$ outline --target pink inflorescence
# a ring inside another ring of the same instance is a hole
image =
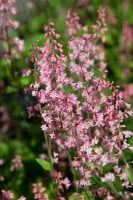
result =
[[[106,65],[103,47],[100,41],[105,42],[104,34],[107,30],[105,18],[104,9],[100,8],[98,12],[98,18],[96,25],[92,26],[93,30],[93,33],[88,33],[88,27],[82,27],[76,14],[69,10],[66,24],[68,29],[69,39],[68,43],[69,53],[66,57],[64,54],[62,45],[58,41],[59,35],[55,33],[54,25],[51,23],[45,27],[46,35],[45,33],[46,40],[44,46],[42,47],[33,46],[32,55],[30,59],[29,59],[34,65],[33,73],[35,80],[29,87],[28,91],[32,90],[32,96],[36,97],[38,104],[28,108],[29,115],[31,116],[39,113],[42,123],[41,128],[45,134],[49,137],[51,141],[57,145],[57,150],[56,150],[58,157],[53,153],[57,164],[61,159],[60,152],[65,151],[70,156],[72,172],[78,173],[78,176],[74,175],[75,179],[73,183],[77,188],[89,188],[92,184],[92,178],[94,175],[99,177],[103,183],[105,182],[110,183],[114,182],[116,177],[122,180],[124,186],[128,188],[130,185],[127,174],[128,164],[124,157],[123,150],[131,147],[130,146],[127,140],[133,133],[128,134],[125,130],[123,123],[123,119],[133,115],[129,105],[123,100],[123,94],[119,91],[119,87],[114,87],[113,83],[107,80],[106,75]],[[110,163],[114,166],[110,172],[104,173],[103,167]],[[72,183],[67,177],[64,181],[60,181],[68,189]],[[119,163],[120,158],[124,159],[125,165],[120,166]],[[99,190],[104,196],[104,190]],[[72,154],[72,156],[70,152],[76,152]],[[57,173],[55,172],[55,178]]]
[[[10,32],[15,29],[17,29],[19,25],[18,21],[14,21],[16,20],[12,19],[14,14],[15,15],[17,11],[15,5],[14,7],[14,3],[17,1],[15,0],[0,0],[0,41],[2,44],[2,49],[0,49],[0,57],[3,58],[8,57],[6,58],[13,59],[15,54],[16,59],[18,57],[19,57],[18,51],[19,52],[23,51],[23,40],[22,40],[17,37],[11,38],[10,36]]]

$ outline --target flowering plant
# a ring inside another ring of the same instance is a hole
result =
[[[0,41],[2,44],[2,49],[0,49],[0,58],[5,58],[5,57],[11,60],[15,57],[13,56],[18,57],[19,57],[18,51],[19,52],[23,51],[23,40],[22,40],[17,37],[11,37],[9,33],[12,32],[8,30],[14,30],[18,28],[19,24],[18,22],[12,19],[12,16],[16,14],[17,11],[15,5],[14,7],[14,3],[17,1],[15,0],[0,0]]]
[[[128,148],[132,150],[132,148],[128,143],[128,138],[133,136],[132,132],[126,130],[123,124],[123,119],[133,115],[130,106],[123,98],[123,94],[119,91],[119,87],[107,80],[106,75],[107,71],[103,47],[105,40],[105,34],[107,27],[105,17],[105,11],[101,6],[98,11],[98,18],[95,24],[89,32],[87,26],[82,26],[79,22],[79,17],[70,10],[68,12],[66,25],[68,30],[68,55],[63,54],[63,45],[58,42],[60,35],[55,32],[54,24],[52,23],[45,27],[45,36],[46,40],[44,46],[40,47],[33,45],[31,57],[27,60],[33,63],[34,68],[31,72],[35,79],[25,91],[32,91],[32,96],[36,98],[38,104],[28,107],[29,116],[35,115],[39,116],[42,124],[41,128],[44,134],[45,140],[47,147],[49,159],[44,164],[44,168],[50,171],[51,177],[53,181],[54,193],[56,199],[63,199],[63,195],[68,189],[72,188],[79,193],[84,192],[87,199],[94,199],[94,197],[102,197],[105,199],[117,199],[121,198],[126,199],[130,198],[133,194],[129,192],[132,182],[130,175],[130,166],[124,155],[124,150]],[[59,166],[64,157],[69,162],[68,166],[71,170],[70,177],[62,173]],[[120,182],[123,187],[122,192],[118,192],[115,188],[116,181]],[[104,170],[107,166],[108,170]]]

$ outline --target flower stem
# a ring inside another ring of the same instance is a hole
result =
[[[67,153],[70,166],[72,174],[73,174],[74,182],[74,187],[75,185],[76,192],[78,192],[78,188],[76,184],[76,175],[74,170],[72,166],[72,161],[71,156],[69,151],[68,149]]]

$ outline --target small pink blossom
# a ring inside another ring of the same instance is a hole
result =
[[[23,76],[29,76],[31,73],[31,69],[24,69],[23,72]]]
[[[68,189],[71,185],[70,180],[66,177],[63,181],[62,179],[62,184],[65,185],[66,188]]]
[[[23,196],[21,196],[16,200],[25,200],[27,199]]]
[[[110,173],[105,174],[105,176],[101,179],[103,183],[104,182],[112,182],[116,179],[115,178],[114,174],[109,172]]]
[[[43,124],[41,127],[42,131],[45,131],[43,132],[47,131],[48,127],[47,128],[46,124]]]

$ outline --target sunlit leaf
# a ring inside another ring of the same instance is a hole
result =
[[[43,159],[36,159],[37,163],[45,170],[51,171],[49,170],[51,170],[51,166],[49,162]]]

